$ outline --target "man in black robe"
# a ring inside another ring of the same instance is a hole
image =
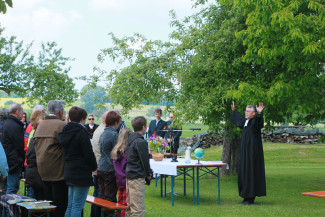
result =
[[[250,105],[246,107],[245,113],[245,117],[237,111],[235,109],[234,101],[231,106],[233,113],[231,117],[231,121],[240,128],[242,129],[242,133],[240,145],[239,149],[238,174],[238,185],[239,195],[244,199],[242,202],[243,205],[249,205],[254,204],[255,196],[266,196],[265,170],[264,165],[264,156],[261,135],[261,130],[264,126],[264,122],[262,113],[264,108],[263,103],[259,103],[259,107]]]

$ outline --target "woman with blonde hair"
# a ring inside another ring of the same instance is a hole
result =
[[[111,153],[111,157],[113,160],[116,176],[116,182],[118,189],[118,203],[123,205],[127,205],[126,200],[126,177],[125,173],[127,162],[127,157],[126,150],[127,144],[126,142],[131,132],[132,131],[128,128],[123,128],[120,132],[116,146],[113,149]],[[125,216],[125,210],[121,210],[121,216]]]

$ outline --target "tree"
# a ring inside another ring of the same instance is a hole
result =
[[[77,96],[77,92],[74,88],[74,84],[72,80],[68,75],[70,68],[65,65],[72,59],[62,56],[62,49],[56,49],[56,43],[43,43],[40,51],[38,57],[36,57],[30,53],[31,44],[24,46],[22,41],[17,41],[15,36],[8,38],[0,37],[0,90],[4,91],[8,94],[13,91],[21,97],[26,98],[30,104],[37,102],[44,104],[53,99],[61,99],[70,104]],[[0,28],[0,36],[4,30]]]
[[[246,22],[247,28],[237,32],[237,37],[242,39],[246,49],[243,59],[244,62],[251,63],[253,67],[257,68],[255,75],[263,80],[273,78],[268,86],[257,84],[248,84],[249,88],[261,86],[264,91],[258,94],[268,102],[267,111],[269,121],[282,122],[296,113],[305,114],[300,117],[300,122],[310,123],[324,118],[325,110],[322,106],[324,102],[325,42],[325,6],[323,1],[317,0],[294,0],[288,1],[284,0],[276,1],[229,1],[227,0],[223,2],[233,7],[243,8],[243,14],[247,17]],[[233,92],[233,96],[239,100],[245,95],[246,84],[243,84],[241,88]]]
[[[236,107],[243,111],[248,104],[256,104],[260,101],[264,102],[267,125],[283,122],[296,111],[302,111],[307,115],[302,118],[309,123],[325,116],[325,109],[321,107],[325,99],[324,90],[324,49],[312,49],[302,44],[300,40],[289,40],[293,31],[284,31],[280,28],[285,25],[288,18],[281,18],[282,22],[274,26],[270,21],[268,26],[264,27],[261,22],[278,16],[272,14],[286,9],[287,5],[296,2],[316,2],[303,0],[289,1],[283,1],[280,6],[268,10],[268,1],[233,1],[229,0],[210,5],[199,12],[181,21],[176,20],[176,15],[172,13],[173,19],[172,25],[175,29],[170,38],[172,42],[151,41],[138,34],[120,39],[111,34],[114,46],[107,49],[103,49],[99,56],[101,62],[106,57],[119,61],[121,67],[107,74],[111,82],[107,87],[110,96],[116,104],[120,103],[125,110],[138,106],[140,101],[151,102],[159,102],[164,96],[166,101],[175,102],[175,115],[179,121],[193,121],[200,119],[212,129],[219,133],[222,128],[225,134],[223,153],[223,161],[230,163],[231,173],[236,173],[237,152],[239,141],[239,131],[229,121],[231,113],[230,104],[235,99]],[[305,8],[305,4],[298,4],[298,12],[304,14],[306,20],[317,23],[317,27],[309,29],[309,39],[316,40],[310,44],[321,43],[315,47],[324,48],[324,20],[323,15],[320,11],[322,5]],[[280,50],[278,54],[274,56],[264,55],[267,49],[263,46],[268,42],[267,46],[272,47],[273,51]],[[199,0],[196,4],[204,4],[206,0]],[[252,13],[256,15],[257,21],[253,20]],[[264,5],[262,9],[255,5]],[[312,104],[307,106],[308,100]],[[172,110],[168,105],[167,109]]]
[[[13,5],[12,0],[0,0],[0,13],[4,13],[5,14],[7,10],[7,6],[12,7],[13,7]]]
[[[96,105],[97,103],[100,104],[107,102],[108,100],[106,96],[106,93],[103,87],[99,86],[98,86],[95,88],[89,88],[88,86],[84,86],[81,90],[82,90],[83,94],[81,97],[81,101],[84,103],[83,107],[85,108],[88,113],[92,113],[95,109],[96,111]]]

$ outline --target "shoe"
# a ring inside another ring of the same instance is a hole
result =
[[[243,200],[242,205],[253,205],[254,203],[255,202],[244,201]]]

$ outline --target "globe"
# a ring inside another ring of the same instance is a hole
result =
[[[204,154],[204,150],[202,148],[198,148],[194,150],[194,156],[198,159],[199,159],[203,158]]]

